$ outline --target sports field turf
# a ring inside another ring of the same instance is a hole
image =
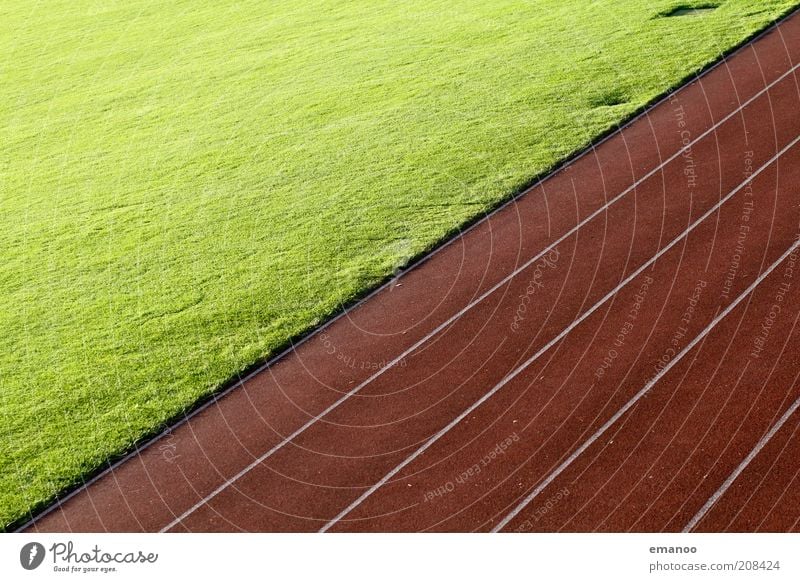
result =
[[[329,316],[405,262],[519,190],[524,184],[796,5],[798,0],[726,0],[715,10],[666,17],[672,9],[693,3],[656,0],[460,0],[414,0],[174,1],[133,0],[100,2],[7,0],[0,5],[0,128],[0,423],[0,525],[16,522],[242,371]]]

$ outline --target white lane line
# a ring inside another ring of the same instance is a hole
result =
[[[588,216],[567,232],[481,295],[427,334],[392,360],[385,366],[353,388],[319,414],[311,418],[303,425],[226,481],[167,525],[160,531],[165,531],[171,528],[239,479],[245,474],[296,438],[311,426],[356,394],[366,386],[419,348],[433,337],[445,329],[508,282],[554,249],[643,183],[655,175],[664,167],[681,156],[699,142],[735,116],[757,99],[797,70],[800,62],[777,78],[721,119],[631,185]]]
[[[717,501],[721,498],[734,482],[750,463],[761,451],[788,420],[800,407],[800,397],[793,404],[782,416],[775,425],[771,428],[767,434],[762,437],[746,457],[720,487],[706,502],[703,506],[688,523],[683,530],[684,534],[690,532],[703,518]]]
[[[563,338],[646,269],[677,244],[728,201],[777,160],[800,141],[799,135],[768,161],[731,191],[685,230],[624,280],[521,365],[504,378],[483,396],[427,441],[406,459],[394,468],[322,528],[319,532],[325,532],[369,497],[396,474],[420,455],[466,417],[513,379]]]
[[[597,431],[552,472],[505,517],[498,525],[493,528],[492,532],[500,531],[584,452],[595,442],[634,405],[673,367],[698,343],[711,331],[768,276],[791,254],[800,248],[800,239],[798,239],[784,254],[765,271],[737,298],[728,306],[666,366],[657,374],[635,395]]]

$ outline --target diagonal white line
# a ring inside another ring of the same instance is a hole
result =
[[[800,407],[800,398],[798,398],[771,429],[758,442],[748,455],[725,481],[715,493],[709,498],[703,506],[688,523],[683,530],[684,534],[690,532],[703,518],[717,501],[721,498],[734,482],[750,463],[761,451],[788,420]]]
[[[433,337],[448,327],[515,277],[554,249],[643,183],[655,175],[664,167],[681,156],[696,144],[731,119],[777,84],[792,74],[800,67],[799,62],[710,127],[616,196],[611,199],[537,254],[481,295],[424,336],[378,371],[363,381],[317,415],[312,417],[303,425],[222,484],[160,530],[165,531],[173,527],[190,514],[217,495],[263,461],[288,444],[323,417],[328,414],[427,342]]]
[[[326,531],[354,509],[401,470],[420,455],[450,430],[508,383],[553,346],[560,341],[576,327],[639,275],[690,233],[772,164],[800,141],[800,136],[798,136],[745,180],[738,185],[706,212],[702,216],[624,280],[521,365],[503,379],[482,397],[468,408],[386,475],[322,528],[320,532]]]
[[[665,367],[657,374],[635,395],[597,431],[575,451],[556,469],[551,473],[506,516],[498,525],[493,528],[492,532],[500,531],[504,527],[515,517],[537,496],[559,476],[573,462],[595,442],[635,404],[673,367],[698,343],[712,330],[768,276],[779,265],[791,254],[800,248],[800,239],[798,239],[784,254],[765,271],[737,298],[729,305]]]

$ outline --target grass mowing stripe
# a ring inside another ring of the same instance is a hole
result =
[[[420,253],[664,91],[797,4],[786,0],[728,0],[713,12],[688,18],[659,17],[680,2],[657,0],[525,2],[521,0],[374,2],[368,9],[353,0],[280,2],[179,1],[166,5],[149,0],[105,3],[11,0],[0,6],[0,47],[4,55],[0,107],[3,147],[0,169],[0,523],[12,523],[71,484],[292,337],[319,323],[341,305],[384,278],[404,257]]]

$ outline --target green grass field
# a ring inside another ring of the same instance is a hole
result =
[[[5,0],[0,6],[0,128],[0,422],[0,525],[11,526],[252,364],[264,358],[382,280],[407,256],[419,254],[511,195],[528,182],[799,3],[795,0],[726,0],[717,10],[675,17],[662,16],[683,3],[666,0],[415,0],[173,1]]]

